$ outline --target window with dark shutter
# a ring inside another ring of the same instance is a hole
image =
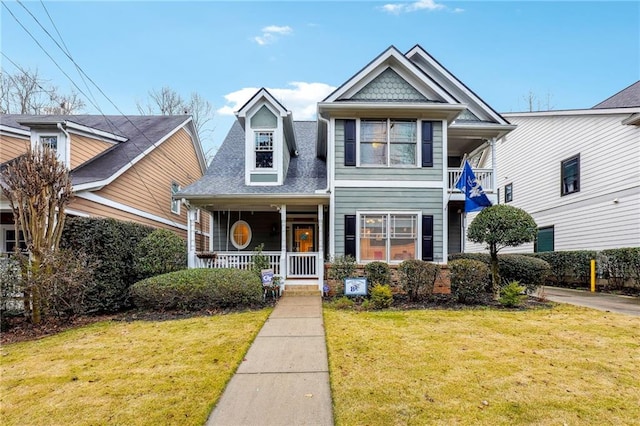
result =
[[[422,260],[429,261],[434,261],[433,233],[433,216],[422,216]]]
[[[433,123],[428,121],[422,121],[422,167],[433,167]]]
[[[355,259],[356,255],[356,215],[345,215],[345,255],[352,255]]]
[[[356,121],[352,119],[344,121],[344,132],[345,136],[344,147],[344,166],[356,166]]]

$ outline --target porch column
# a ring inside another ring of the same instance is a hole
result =
[[[323,221],[324,205],[320,204],[318,206],[318,248],[317,271],[319,284],[319,288],[321,292],[323,291],[324,279],[324,249],[323,245],[324,241],[324,229]]]
[[[196,242],[195,233],[196,209],[188,209],[187,214],[187,240],[188,262],[188,268],[193,268],[197,267],[196,260]]]
[[[280,269],[280,275],[285,279],[287,274],[286,267],[286,256],[287,252],[286,235],[286,205],[284,204],[280,206],[281,224],[281,246]]]
[[[492,173],[492,189],[493,193],[497,194],[498,187],[497,186],[497,171],[496,148],[496,138],[492,138],[488,141],[491,148]],[[499,199],[498,202],[499,204]]]

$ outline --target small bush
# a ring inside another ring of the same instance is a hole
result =
[[[391,289],[389,285],[385,285],[375,284],[371,289],[371,295],[369,300],[372,305],[374,309],[384,309],[388,308],[392,305],[393,301],[393,297]]]
[[[352,256],[348,255],[346,256],[336,256],[332,261],[328,270],[328,277],[331,279],[337,280],[341,282],[346,278],[353,277],[356,272],[356,259]]]
[[[140,241],[137,246],[135,252],[134,264],[135,270],[139,278],[143,278],[175,271],[187,268],[187,251],[186,242],[180,237],[171,231],[164,229],[156,229]]]
[[[522,293],[527,290],[516,281],[512,281],[501,289],[501,296],[499,300],[502,305],[506,307],[519,307],[527,296]]]
[[[460,259],[449,262],[451,286],[451,293],[458,302],[468,304],[482,303],[488,294],[488,287],[490,284],[490,271],[488,266],[483,262],[471,259]]]
[[[615,288],[622,288],[627,280],[633,280],[636,285],[640,285],[640,248],[624,248],[603,250],[601,254],[604,261],[604,265],[605,276],[608,278],[609,286]]]
[[[334,308],[335,309],[353,309],[354,305],[354,301],[346,296],[344,296],[335,299],[329,303],[330,307]]]
[[[270,269],[270,264],[269,259],[267,255],[263,254],[264,242],[254,248],[254,255],[252,259],[252,270],[262,281],[262,269]]]
[[[391,283],[391,274],[389,266],[387,263],[379,261],[375,261],[369,263],[365,265],[365,275],[368,279],[368,282],[372,284],[376,284],[386,285]]]
[[[417,301],[424,296],[431,296],[433,293],[434,285],[440,269],[438,265],[421,260],[411,259],[403,261],[399,266],[398,271],[401,285],[403,289],[408,294],[410,301]]]
[[[231,269],[187,269],[144,279],[134,284],[130,290],[133,303],[137,307],[154,310],[184,310],[193,311],[208,309],[250,306],[262,303],[263,290],[260,279],[251,271]]]

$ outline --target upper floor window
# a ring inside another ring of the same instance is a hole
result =
[[[58,141],[57,136],[47,135],[42,135],[44,136],[40,136],[40,143],[42,147],[48,147],[53,150],[56,151],[58,150]]]
[[[257,131],[255,134],[255,168],[273,168],[274,144],[274,131]]]
[[[180,214],[180,200],[173,197],[179,192],[181,188],[179,184],[175,182],[172,182],[171,187],[171,212],[176,214]]]
[[[561,162],[561,194],[562,196],[580,191],[580,154],[572,157]]]
[[[513,199],[513,190],[512,183],[505,185],[505,187],[504,192],[505,190],[504,197],[505,203],[511,202]]]
[[[360,165],[367,165],[388,166],[409,165],[416,165],[417,139],[417,124],[416,120],[399,120],[395,119],[377,120],[363,120],[360,121]]]

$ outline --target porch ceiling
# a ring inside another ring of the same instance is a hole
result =
[[[189,201],[192,206],[202,208],[209,211],[222,210],[259,211],[277,211],[279,205],[294,206],[296,211],[303,211],[316,212],[318,204],[328,205],[329,201],[329,193],[325,194],[318,194],[314,196],[294,197],[255,196],[249,197],[245,196],[209,197],[200,197],[196,198],[190,197]]]

